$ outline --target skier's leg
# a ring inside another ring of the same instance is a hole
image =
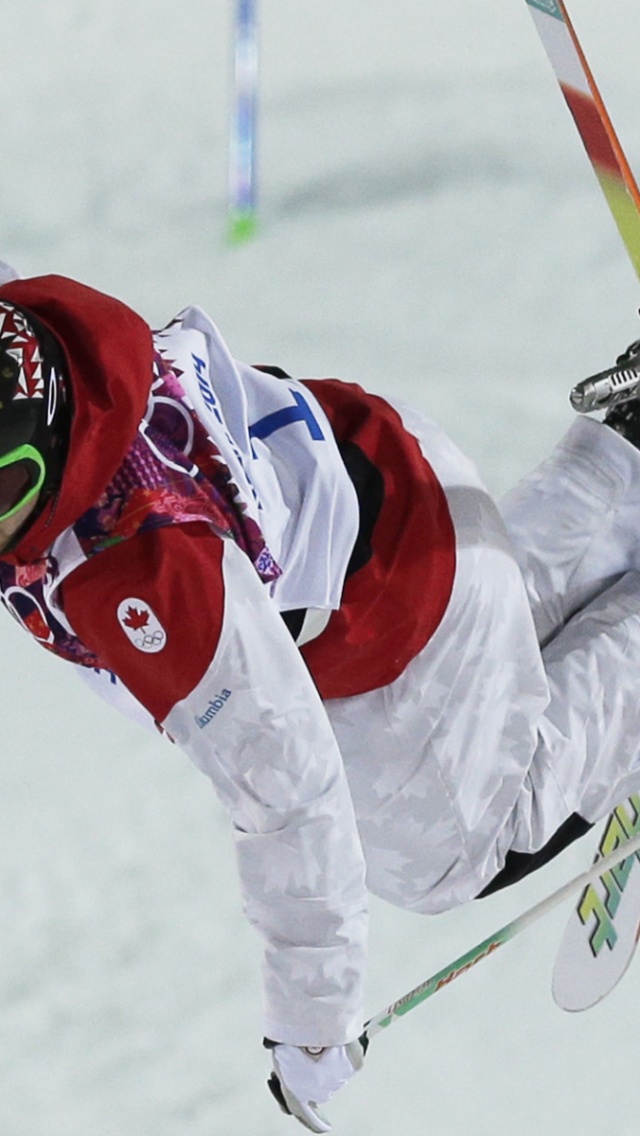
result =
[[[517,672],[513,669],[516,646],[503,638],[491,610],[509,624],[499,566],[494,563],[496,592],[483,591],[480,635],[471,610],[466,623],[460,612],[446,629],[455,639],[436,636],[396,682],[381,690],[326,705],[344,757],[366,859],[369,889],[391,902],[426,914],[446,909],[486,891],[513,882],[540,866],[626,797],[640,790],[640,572],[628,573],[571,620],[542,652],[551,696],[547,709],[537,713],[533,698],[517,688]],[[502,660],[488,648],[494,637],[507,652]],[[518,649],[527,654],[528,644],[523,637]]]
[[[640,699],[637,694],[640,671],[640,572],[629,572],[575,616],[542,652],[551,695],[550,703],[539,724],[539,743],[515,810],[512,849],[523,853],[542,847],[569,815],[577,814],[592,824],[640,787]]]
[[[640,657],[640,573],[631,571],[574,617],[542,652],[552,698],[539,726],[539,743],[509,824],[512,836],[504,867],[484,890],[485,895],[521,879],[549,860],[640,787],[640,702],[637,692]]]
[[[591,419],[578,419],[546,460],[502,500],[501,511],[525,581],[540,641],[544,644],[578,611],[628,570],[640,568],[640,452],[608,427]]]
[[[326,704],[345,760],[366,857],[370,890],[399,905],[428,913],[442,910],[480,893],[498,875],[509,853],[527,859],[551,843],[557,851],[612,805],[640,787],[640,775],[626,746],[640,736],[640,700],[636,694],[640,667],[640,573],[622,574],[621,564],[635,555],[640,531],[640,504],[635,489],[640,454],[598,423],[578,423],[554,460],[554,467],[528,482],[542,534],[532,541],[532,579],[545,569],[540,550],[554,533],[553,517],[576,532],[561,533],[561,551],[539,590],[545,604],[559,603],[554,638],[544,652],[545,673],[522,577],[492,503],[471,469],[435,428],[405,414],[405,423],[419,438],[446,492],[457,537],[457,571],[449,608],[433,639],[393,685],[361,696]],[[562,631],[557,628],[570,615],[562,605],[565,592],[576,580],[574,601],[586,608]],[[610,544],[600,535],[615,511]],[[547,490],[554,502],[553,516],[542,505]],[[599,468],[594,491],[594,454]]]
[[[456,573],[447,612],[431,640],[393,684],[358,696],[325,703],[343,756],[366,858],[369,889],[400,906],[426,912],[443,910],[476,895],[501,868],[512,835],[506,828],[537,745],[537,725],[550,696],[526,591],[498,511],[472,466],[437,428],[412,412],[401,410],[405,424],[419,440],[445,492],[456,535]]]

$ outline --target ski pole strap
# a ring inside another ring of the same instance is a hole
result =
[[[571,880],[432,976],[366,1022],[360,1040],[363,1045],[368,1043],[374,1036],[388,1027],[484,959],[579,890],[586,887],[614,867],[640,850],[640,833],[622,844],[606,857],[597,859],[591,868]]]

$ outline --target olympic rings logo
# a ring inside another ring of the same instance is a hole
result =
[[[163,645],[166,637],[164,632],[161,630],[157,630],[151,634],[146,633],[136,644],[142,650],[151,651],[161,649],[161,645]]]

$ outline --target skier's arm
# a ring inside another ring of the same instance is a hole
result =
[[[333,1046],[352,1041],[361,1031],[366,920],[363,861],[341,757],[321,701],[288,632],[247,557],[230,541],[223,541],[200,523],[149,532],[99,554],[72,575],[64,588],[64,610],[76,633],[122,681],[211,779],[233,820],[246,913],[265,938],[266,1037],[296,1046]],[[156,650],[139,649],[121,620],[130,607],[134,625],[149,608],[167,639],[156,636]]]

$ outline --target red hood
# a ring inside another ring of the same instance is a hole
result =
[[[133,440],[146,406],[152,380],[153,344],[149,327],[140,317],[120,301],[64,277],[50,275],[11,282],[0,287],[0,298],[20,305],[38,317],[50,330],[61,345],[67,361],[73,404],[70,452],[59,495],[43,510],[12,554],[12,559],[25,563],[42,555],[56,537],[92,506],[118,469]]]

